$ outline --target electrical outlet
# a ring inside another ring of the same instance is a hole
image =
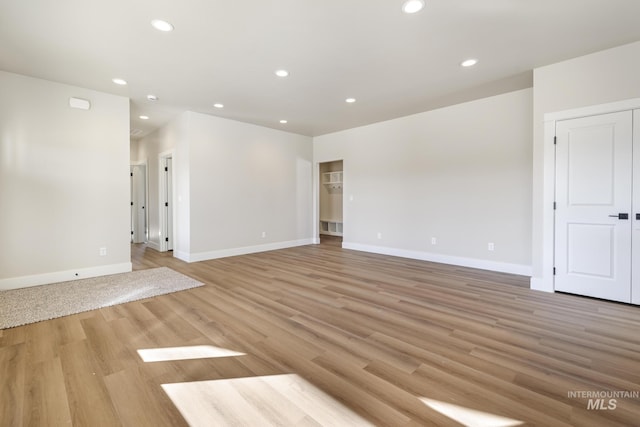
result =
[[[377,239],[382,239],[382,234],[383,233],[379,232],[377,234]]]
[[[490,242],[487,247],[489,251],[493,251],[495,250],[495,246],[494,243]]]
[[[432,237],[431,239],[431,243],[432,245],[436,245],[437,244],[437,240],[436,237]]]
[[[107,248],[105,247],[101,247],[99,250],[99,255],[102,256],[106,256],[107,254]]]
[[[261,234],[262,239],[263,238],[266,238],[266,233],[264,230]]]

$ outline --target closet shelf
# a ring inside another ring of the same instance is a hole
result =
[[[343,178],[343,171],[335,171],[333,172],[327,172],[322,174],[322,182],[326,187],[337,189],[342,188]]]
[[[330,220],[320,219],[320,234],[336,236],[343,236],[343,225],[342,220]]]

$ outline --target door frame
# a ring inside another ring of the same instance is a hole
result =
[[[342,186],[343,192],[343,213],[342,211],[343,219],[343,247],[345,240],[345,236],[344,232],[347,228],[347,219],[346,198],[347,179],[346,176],[346,161],[342,158],[336,158],[338,159],[318,161],[314,163],[313,202],[313,222],[314,220],[313,229],[313,244],[320,244],[320,187],[322,184],[322,178],[320,174],[320,164],[341,161],[343,166]]]
[[[555,257],[555,217],[554,210],[556,179],[555,173],[556,169],[555,147],[554,142],[556,125],[557,121],[591,116],[630,110],[640,109],[640,97],[622,101],[549,113],[544,114],[543,182],[542,191],[542,236],[540,237],[542,242],[541,271],[539,275],[531,278],[531,289],[554,293],[554,277],[553,272]],[[535,208],[541,207],[536,203]],[[536,236],[532,236],[535,242]],[[534,254],[536,249],[534,246]]]
[[[164,205],[164,196],[167,190],[166,186],[166,182],[164,178],[164,168],[166,167],[168,158],[172,160],[171,179],[173,189],[175,189],[175,150],[168,150],[158,154],[158,192],[159,244],[160,252],[164,252],[168,251],[168,244],[165,238],[164,234],[168,228],[168,218],[165,212]],[[176,215],[175,208],[175,191],[172,191],[170,203],[170,208],[172,212],[171,218],[173,219],[171,228],[172,234],[170,238],[173,246],[175,246],[175,219]]]

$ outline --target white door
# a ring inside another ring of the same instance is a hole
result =
[[[632,146],[632,111],[558,121],[556,128],[556,204],[555,251],[555,290],[612,300],[626,302],[631,302],[632,254],[631,250],[632,202]]]
[[[632,266],[640,266],[640,129],[640,110],[634,110],[634,116],[633,121],[635,129],[633,136],[633,160],[634,164],[633,183],[633,199],[632,232]],[[637,267],[632,273],[632,281],[631,300],[632,304],[640,305],[640,267]]]
[[[146,166],[142,165],[131,166],[131,177],[132,183],[131,187],[132,197],[131,205],[132,211],[132,243],[142,243],[146,241],[147,230],[146,219]]]
[[[166,175],[167,183],[165,187],[167,191],[165,201],[166,201],[165,205],[167,209],[167,213],[165,217],[167,220],[167,232],[165,235],[167,238],[167,250],[172,252],[173,248],[173,160],[170,156],[167,159]]]
[[[160,189],[160,252],[173,251],[173,163],[172,157],[160,157],[160,161],[161,173],[160,178],[161,182]]]

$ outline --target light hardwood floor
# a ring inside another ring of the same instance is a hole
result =
[[[205,283],[203,287],[48,321],[0,331],[0,426],[173,426],[196,425],[350,425],[413,426],[441,425],[640,426],[640,398],[616,398],[615,409],[588,409],[588,398],[570,396],[571,392],[616,390],[640,393],[640,308],[563,294],[544,294],[527,289],[528,278],[345,250],[331,243],[188,264],[140,245],[131,246],[135,270],[165,265]],[[144,361],[137,350],[150,350],[160,361]]]

